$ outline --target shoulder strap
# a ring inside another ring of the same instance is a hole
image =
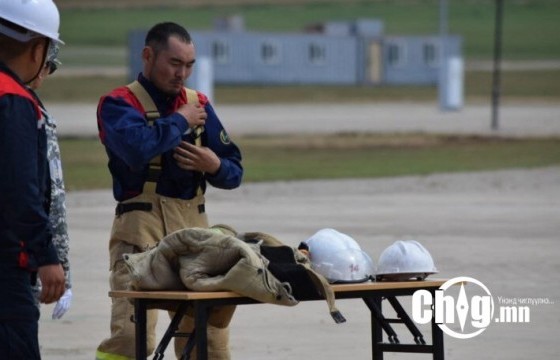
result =
[[[188,103],[199,103],[199,99],[197,91],[189,88],[183,88],[185,89]]]
[[[137,81],[135,81],[127,85],[130,90],[136,97],[141,104],[144,109],[146,118],[152,126],[154,120],[160,117],[159,111],[158,111],[156,106],[151,97],[142,85]],[[186,93],[187,101],[189,103],[200,103],[197,91],[185,87],[184,89]]]
[[[152,125],[154,120],[160,117],[160,115],[154,102],[151,97],[142,85],[138,81],[134,81],[126,86],[129,88],[129,89],[135,96],[138,100],[144,109],[145,115],[149,122],[151,121],[150,125]]]
[[[160,114],[153,100],[144,87],[137,81],[134,81],[126,86],[130,89],[142,106],[144,110],[144,114],[149,126],[153,126],[155,120],[159,118]],[[157,182],[161,173],[162,166],[161,163],[161,155],[158,155],[150,160],[148,171],[148,176],[143,187],[143,192],[156,193]]]
[[[186,95],[187,99],[187,103],[199,103],[200,105],[200,102],[197,91],[192,89],[186,88],[185,86]],[[204,126],[198,126],[194,128],[194,141],[196,146],[202,146],[201,135],[204,130]],[[202,195],[203,193],[202,187],[199,185],[197,188],[196,194],[198,195]]]
[[[188,103],[200,103],[200,102],[197,91],[192,89],[187,88],[185,87],[186,94]],[[195,144],[197,146],[201,146],[201,135],[204,130],[203,126],[198,126],[194,128]]]

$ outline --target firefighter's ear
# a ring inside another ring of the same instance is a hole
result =
[[[144,65],[153,63],[155,58],[155,54],[153,48],[149,46],[145,46],[142,51],[142,58]]]
[[[142,51],[143,70],[143,74],[146,78],[150,79],[151,75],[151,70],[154,66],[155,58],[156,55],[153,48],[149,46],[145,46]]]

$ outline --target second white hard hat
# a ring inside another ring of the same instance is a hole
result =
[[[426,248],[418,242],[414,240],[399,240],[394,243],[384,250],[379,257],[376,278],[378,280],[402,281],[414,279],[422,280],[431,274],[437,273],[432,257]]]

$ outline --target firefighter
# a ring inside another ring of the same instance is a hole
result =
[[[195,60],[195,48],[189,33],[182,26],[167,22],[158,24],[148,31],[142,52],[143,68],[136,81],[126,86],[119,87],[100,99],[98,110],[99,137],[106,149],[109,160],[108,166],[112,176],[114,198],[118,201],[109,244],[110,260],[110,286],[112,290],[127,290],[131,280],[123,260],[123,254],[141,252],[153,247],[165,236],[177,230],[192,227],[208,227],[204,195],[207,183],[220,189],[233,189],[240,185],[243,173],[240,150],[231,140],[206,96],[201,93],[184,87],[184,83],[193,70]],[[111,335],[99,345],[96,354],[97,360],[130,359],[135,357],[135,342],[134,325],[131,321],[133,306],[125,299],[113,299],[111,314]],[[211,359],[229,359],[228,326],[234,311],[233,305],[218,308],[210,314],[208,334],[209,344],[208,352]],[[155,329],[157,310],[148,313],[148,352],[153,352],[155,345]],[[190,332],[193,326],[193,318],[187,317],[180,326],[181,331]],[[184,346],[184,339],[175,339],[175,351],[179,358]]]
[[[50,229],[48,209],[50,194],[50,182],[45,124],[37,101],[26,87],[43,70],[49,50],[59,43],[59,12],[52,0],[23,1],[19,0],[1,0],[0,5],[0,167],[2,174],[0,178],[0,285],[2,292],[0,299],[0,359],[40,359],[38,336],[39,311],[35,305],[32,287],[38,274],[43,285],[39,301],[52,304],[61,297],[65,290],[65,276],[53,244]]]

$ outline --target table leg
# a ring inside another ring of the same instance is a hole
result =
[[[433,360],[444,360],[444,341],[443,332],[440,327],[436,324],[434,319],[432,319],[432,333],[433,355]]]
[[[383,342],[383,332],[381,324],[379,320],[372,309],[370,309],[371,313],[371,320],[372,342],[372,360],[383,360],[384,356],[382,349],[380,349],[379,344]],[[380,312],[382,312],[382,301],[381,297],[377,296],[372,296],[371,300]]]
[[[433,314],[431,325],[432,338],[433,354],[433,360],[444,360],[444,338],[443,331],[435,321],[435,313]],[[431,293],[433,298],[435,298],[435,290],[432,290]]]
[[[147,337],[146,333],[147,319],[147,308],[146,303],[144,299],[135,299],[134,313],[135,327],[136,331],[135,335],[135,339],[136,359],[146,360],[147,356]]]
[[[203,301],[194,301],[195,321],[196,344],[197,356],[197,360],[207,360],[208,356],[207,347],[207,324],[208,320],[209,308]]]

